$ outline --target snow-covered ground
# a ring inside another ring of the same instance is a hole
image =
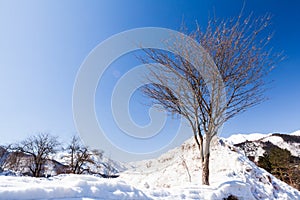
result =
[[[300,192],[279,180],[264,170],[259,168],[234,146],[222,139],[215,140],[211,151],[210,170],[210,186],[205,186],[201,185],[201,168],[198,151],[193,139],[193,137],[180,146],[162,155],[156,159],[134,162],[126,165],[127,169],[120,173],[120,177],[115,179],[106,179],[91,175],[61,175],[48,178],[39,178],[8,176],[0,175],[0,199],[69,199],[73,200],[84,199],[132,199],[136,200],[143,199],[161,199],[165,200],[190,199],[211,199],[219,200],[232,195],[236,196],[240,199],[300,199]],[[241,142],[240,138],[248,136],[236,136]],[[258,135],[252,137],[258,139]]]
[[[148,199],[143,192],[125,183],[124,181],[115,179],[105,179],[89,175],[60,175],[52,178],[38,178],[24,177],[4,176],[0,176],[0,199],[6,200],[13,199],[31,199],[37,199],[102,199],[100,200],[113,199],[117,200],[122,199]]]

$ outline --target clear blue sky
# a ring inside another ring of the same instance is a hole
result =
[[[215,0],[197,1],[176,1],[172,0],[160,1],[64,1],[29,1],[0,0],[0,123],[0,143],[12,142],[38,132],[48,132],[60,136],[62,140],[67,140],[71,135],[76,133],[72,112],[72,96],[73,86],[77,71],[84,59],[92,49],[102,41],[116,33],[134,28],[151,26],[168,28],[178,30],[183,19],[189,27],[193,27],[196,19],[200,25],[205,26],[209,14],[215,13],[217,17],[223,18],[238,15],[244,1],[237,0],[219,1]],[[268,12],[273,14],[273,28],[275,32],[273,43],[274,48],[284,50],[287,57],[269,76],[269,80],[274,80],[270,89],[266,94],[270,100],[234,118],[225,124],[223,131],[223,137],[235,133],[268,132],[290,132],[300,129],[300,52],[299,48],[300,42],[300,5],[299,1],[253,0],[246,1],[245,14],[253,11],[256,16]],[[109,72],[117,78],[131,68],[132,63],[137,64],[130,58],[121,58],[108,70],[107,75],[108,82],[102,86],[104,91],[109,91],[116,80],[110,80]],[[139,124],[147,124],[148,117],[147,110],[140,102],[137,93],[133,98],[131,109],[134,120]],[[96,98],[96,109],[99,120],[106,118],[104,104],[97,93]],[[108,121],[105,126],[107,130],[115,130]],[[133,100],[136,95],[138,100]]]

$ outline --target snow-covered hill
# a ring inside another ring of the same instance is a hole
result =
[[[139,189],[143,190],[147,195],[153,198],[164,199],[221,199],[233,195],[241,199],[300,199],[300,192],[277,179],[272,175],[257,166],[252,162],[241,152],[235,147],[225,143],[222,139],[214,141],[211,153],[210,168],[210,186],[201,186],[201,168],[198,154],[198,150],[192,138],[182,145],[164,154],[157,159],[136,162],[130,164],[131,169],[122,174],[120,177]],[[189,174],[192,176],[190,181]]]

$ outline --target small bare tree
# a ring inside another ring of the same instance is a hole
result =
[[[280,54],[273,53],[267,46],[272,35],[268,33],[268,28],[271,16],[267,15],[254,19],[250,16],[245,18],[240,14],[237,18],[231,18],[227,20],[220,20],[210,19],[206,28],[203,32],[198,25],[196,30],[186,35],[198,42],[191,43],[182,36],[182,38],[173,38],[168,41],[164,41],[172,51],[168,52],[157,49],[144,49],[146,56],[140,58],[145,64],[150,64],[149,68],[150,72],[147,76],[147,80],[150,84],[145,85],[142,90],[145,95],[152,99],[154,104],[160,104],[173,115],[179,115],[185,118],[188,122],[192,129],[195,141],[199,149],[202,166],[202,183],[209,186],[209,159],[210,155],[209,150],[212,139],[218,132],[218,130],[224,122],[249,108],[265,100],[263,94],[266,82],[265,77],[276,62],[281,58]],[[199,50],[203,56],[203,50],[199,47],[199,43],[211,57],[206,56],[198,57]],[[210,70],[212,68],[210,58],[213,60],[216,71]],[[224,99],[222,106],[218,103]],[[202,67],[202,73],[197,69]],[[225,92],[222,92],[222,87]]]
[[[7,163],[7,159],[9,154],[8,149],[10,148],[7,146],[0,146],[0,172],[4,170],[3,169],[6,163]]]
[[[104,168],[104,172],[103,177],[108,178],[114,177],[112,176],[114,175],[116,171],[114,167],[113,168],[113,163],[111,159],[109,158],[108,157],[107,161],[102,163],[102,164]]]
[[[93,149],[92,152],[94,159],[95,173],[99,173],[99,170],[100,172],[103,166],[101,165],[103,158],[103,152],[104,154],[103,150],[95,149]]]
[[[90,169],[84,168],[83,167],[86,163],[95,164],[93,158],[92,160],[92,155],[95,153],[100,153],[101,152],[91,151],[87,147],[81,144],[79,138],[75,136],[73,136],[73,137],[70,144],[67,148],[69,152],[70,159],[70,163],[69,165],[71,173],[77,174],[81,174]]]
[[[52,154],[56,153],[58,147],[60,143],[58,142],[57,137],[54,137],[49,134],[40,133],[40,134],[32,136],[22,141],[18,144],[17,144],[12,148],[15,152],[14,151],[15,155],[19,155],[24,157],[24,154],[29,156],[26,160],[27,162],[26,164],[30,171],[34,177],[38,177],[42,176],[42,173],[46,160],[49,159],[49,155]]]

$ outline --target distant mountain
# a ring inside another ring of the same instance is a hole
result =
[[[249,135],[243,134],[233,135],[226,139],[228,142],[240,148],[244,151],[247,156],[254,156],[256,162],[259,156],[263,156],[263,153],[267,150],[268,150],[273,146],[277,146],[280,148],[289,150],[293,156],[300,157],[300,131],[289,134],[282,134],[278,133],[268,134],[247,134]]]
[[[300,136],[300,130],[296,131],[290,134],[291,135]]]

